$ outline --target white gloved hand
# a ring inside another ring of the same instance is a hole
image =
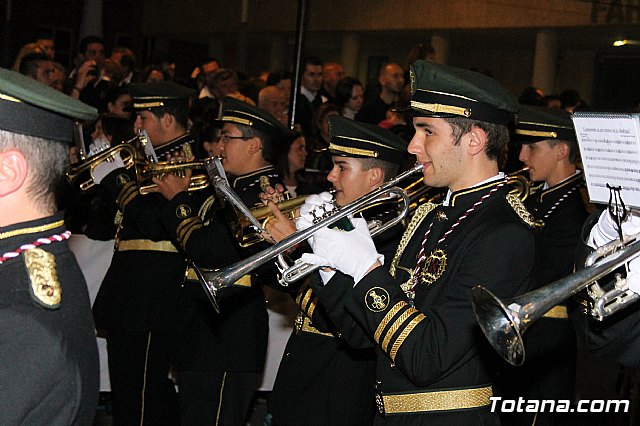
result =
[[[336,209],[332,201],[334,199],[329,192],[323,192],[319,194],[313,194],[307,197],[304,203],[300,208],[300,215],[296,222],[296,228],[299,230],[303,230],[313,225],[316,220],[327,216]]]
[[[588,245],[595,249],[604,245],[618,238],[618,234],[616,230],[617,225],[607,209],[605,209],[600,215],[598,222],[592,229],[589,238]],[[622,224],[622,231],[624,236],[628,236],[636,234],[640,231],[640,217],[633,211],[629,211],[625,220]]]
[[[95,184],[99,184],[108,174],[115,170],[120,168],[124,168],[124,164],[119,153],[116,153],[114,156],[112,161],[103,161],[97,165],[91,170],[91,174]]]
[[[334,229],[322,228],[308,240],[315,254],[327,260],[329,266],[353,277],[355,286],[376,262],[384,263],[384,256],[378,253],[369,232],[367,222],[361,218],[353,218],[352,222],[355,228],[351,231],[343,231]]]
[[[323,267],[335,268],[335,266],[331,265],[328,259],[326,259],[313,253],[303,253],[300,259],[303,262]],[[319,273],[324,284],[326,285],[336,272],[333,270],[326,270],[320,269]]]

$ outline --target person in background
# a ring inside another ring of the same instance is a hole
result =
[[[335,91],[335,103],[340,109],[342,116],[353,120],[362,107],[364,99],[363,94],[363,87],[359,80],[351,77],[346,77],[338,82]]]
[[[323,65],[322,78],[322,86],[320,90],[321,95],[326,98],[326,102],[331,102],[335,103],[336,89],[337,83],[345,77],[345,73],[341,64],[334,62],[330,62]]]
[[[386,113],[389,108],[396,106],[405,83],[402,68],[396,63],[390,63],[383,66],[379,74],[378,80],[381,90],[378,96],[374,96],[365,100],[360,110],[355,118],[358,121],[374,124],[378,124],[386,118]]]

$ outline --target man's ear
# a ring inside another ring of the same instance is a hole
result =
[[[556,159],[559,161],[566,159],[569,155],[569,148],[567,144],[563,142],[559,142],[555,147],[556,153]]]
[[[27,178],[28,170],[26,159],[21,151],[15,150],[0,152],[0,197],[4,197],[13,193],[22,187]]]
[[[487,143],[487,136],[486,132],[482,129],[477,127],[474,127],[466,134],[469,139],[468,146],[467,150],[470,155],[476,155],[483,152]]]
[[[372,167],[372,168],[368,170],[368,184],[371,189],[376,188],[381,185],[384,181],[384,175],[382,169],[379,167]]]
[[[168,113],[164,113],[160,119],[163,128],[167,129],[171,127],[175,119],[172,115]]]
[[[262,142],[259,138],[254,136],[246,141],[250,144],[249,145],[248,150],[251,155],[258,153],[262,154],[260,152],[262,149]]]

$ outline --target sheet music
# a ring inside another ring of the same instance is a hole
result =
[[[577,112],[572,115],[583,164],[588,191],[591,201],[595,203],[608,204],[610,192],[606,185],[620,186],[622,199],[628,206],[640,207],[640,114],[597,113]]]

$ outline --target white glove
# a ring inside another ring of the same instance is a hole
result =
[[[332,201],[334,199],[329,192],[323,192],[319,194],[313,194],[307,197],[304,204],[300,208],[300,215],[296,222],[296,228],[299,230],[303,230],[313,225],[317,220],[328,216],[330,212],[333,212],[336,208]]]
[[[352,222],[355,228],[351,231],[345,231],[323,228],[314,234],[309,240],[310,245],[316,255],[327,260],[329,266],[353,277],[355,286],[376,262],[384,263],[384,256],[378,253],[369,232],[367,222],[361,218],[353,218]]]
[[[600,215],[598,222],[592,229],[589,238],[588,245],[595,249],[604,245],[618,238],[618,234],[616,230],[617,225],[607,209],[605,209]],[[624,236],[628,236],[636,234],[640,231],[640,217],[633,211],[629,211],[625,220],[622,224],[622,231]]]
[[[120,168],[124,168],[124,164],[119,153],[115,153],[113,160],[103,161],[97,165],[91,170],[91,174],[95,184],[99,184],[108,174],[115,170]]]
[[[301,257],[301,261],[311,264],[323,267],[331,267],[329,260],[326,259],[313,253],[304,253]],[[329,281],[335,274],[335,270],[330,270],[326,271],[320,268],[319,273],[324,284],[326,285]]]

